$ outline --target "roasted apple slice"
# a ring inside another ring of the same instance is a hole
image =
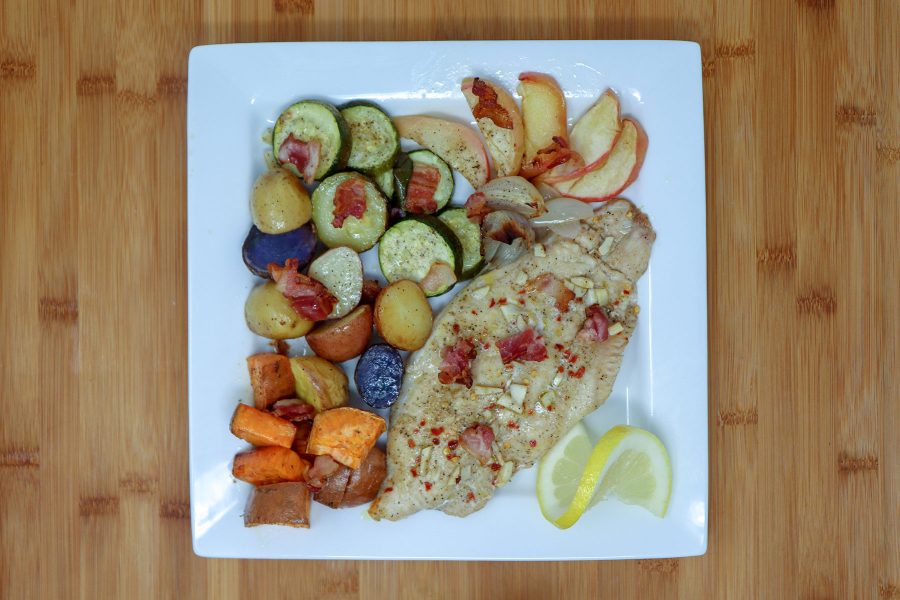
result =
[[[620,119],[620,105],[617,95],[611,90],[606,90],[597,101],[573,126],[569,140],[571,149],[583,159],[585,165],[576,169],[569,169],[568,173],[549,173],[544,181],[551,184],[561,181],[576,179],[602,165],[608,158],[622,132],[622,123]]]
[[[547,74],[526,72],[519,75],[518,93],[522,96],[522,111],[525,130],[525,151],[520,174],[527,178],[532,178],[567,160],[569,155],[565,99],[562,91],[555,80]]]
[[[487,153],[477,133],[466,125],[445,119],[420,115],[394,117],[394,123],[400,136],[414,141],[432,151],[467,179],[475,189],[485,184],[491,175]]]
[[[499,85],[485,78],[464,78],[461,88],[481,132],[485,139],[493,161],[494,168],[498,177],[515,175],[519,172],[525,147],[525,130],[521,114],[512,96]]]
[[[648,138],[638,123],[629,119],[624,119],[621,135],[604,163],[579,178],[555,183],[554,187],[564,195],[590,202],[603,201],[618,195],[636,179],[642,166],[648,145]]]

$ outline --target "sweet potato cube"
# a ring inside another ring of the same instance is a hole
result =
[[[254,404],[256,408],[264,410],[276,401],[295,396],[295,385],[289,359],[281,354],[269,353],[258,353],[247,358],[247,362],[250,379],[254,395]]]
[[[329,455],[335,460],[353,469],[357,469],[379,437],[386,429],[386,424],[383,418],[373,413],[349,407],[342,407],[322,412],[316,415],[307,445],[307,452],[316,455]]]
[[[233,435],[246,441],[255,446],[277,446],[288,448],[292,447],[297,427],[291,422],[273,415],[267,412],[242,404],[238,404],[231,421],[230,429]]]
[[[259,486],[288,481],[301,481],[310,465],[290,449],[277,446],[270,446],[256,449],[235,455],[232,473],[236,478],[254,485]]]

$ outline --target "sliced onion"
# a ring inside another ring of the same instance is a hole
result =
[[[507,244],[490,239],[485,239],[484,243],[485,249],[485,271],[499,268],[511,263],[519,258],[526,250],[525,244],[523,238],[516,238],[511,244]]]
[[[575,220],[571,220],[566,222],[549,225],[550,230],[562,237],[573,239],[580,233],[581,229],[580,221]]]
[[[547,211],[543,214],[530,220],[535,227],[545,227],[592,218],[594,215],[593,209],[591,205],[571,198],[557,198],[546,202]]]

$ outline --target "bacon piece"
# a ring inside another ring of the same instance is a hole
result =
[[[581,329],[577,335],[577,338],[585,341],[596,342],[602,342],[608,339],[608,318],[602,309],[599,304],[593,304],[586,309],[586,318]]]
[[[328,455],[320,455],[315,458],[312,468],[307,471],[306,476],[307,483],[311,486],[318,488],[323,487],[327,479],[338,472],[343,466]]]
[[[550,145],[538,151],[535,157],[528,163],[523,165],[520,174],[523,177],[530,179],[539,175],[557,166],[566,163],[579,155],[571,149],[565,139],[558,136],[554,136],[553,141]]]
[[[498,104],[498,96],[495,90],[481,79],[476,77],[473,82],[472,87],[472,93],[479,98],[472,110],[473,115],[476,119],[487,118],[491,120],[497,127],[505,129],[513,129],[513,123],[508,111]]]
[[[485,465],[490,461],[492,454],[492,446],[495,436],[492,427],[479,423],[466,428],[460,435],[460,444],[477,459],[481,465]]]
[[[268,268],[269,272],[278,289],[290,302],[293,309],[302,317],[312,321],[320,321],[326,319],[337,303],[337,299],[328,290],[325,286],[318,281],[298,272],[299,261],[294,258],[285,260],[285,266],[281,267],[275,263],[269,263]]]
[[[439,370],[438,380],[443,384],[459,383],[470,389],[472,385],[471,362],[476,356],[475,346],[470,338],[459,339],[454,345],[449,345],[441,351],[442,362]]]
[[[305,421],[312,421],[315,415],[315,408],[311,405],[296,399],[286,399],[275,402],[269,409],[271,413],[278,417],[292,422],[296,424]]]
[[[336,228],[341,228],[348,217],[352,216],[358,219],[362,219],[365,213],[366,209],[365,184],[360,179],[354,178],[349,178],[338,185],[335,191],[332,226]]]
[[[418,283],[426,295],[432,295],[448,288],[457,282],[457,278],[453,267],[443,262],[440,261],[433,263],[425,277]]]
[[[564,312],[568,310],[569,303],[575,299],[575,295],[573,291],[566,287],[561,280],[551,273],[543,273],[528,285],[554,298],[556,307],[560,312]]]
[[[363,288],[362,290],[360,304],[374,305],[376,299],[381,290],[381,287],[377,280],[368,279],[363,281]]]
[[[469,197],[464,205],[468,219],[479,224],[482,222],[483,217],[492,211],[487,202],[487,198],[485,194],[481,192],[475,192]]]
[[[534,329],[529,327],[518,333],[498,341],[497,346],[500,352],[502,363],[507,364],[515,360],[519,360],[539,362],[545,360],[548,356],[543,340],[535,335]]]
[[[437,203],[434,197],[441,176],[439,170],[434,166],[413,162],[413,168],[408,185],[406,199],[404,205],[406,212],[414,214],[431,214],[437,210]]]
[[[293,133],[289,133],[288,137],[283,141],[278,151],[278,159],[282,164],[287,163],[294,165],[307,184],[313,183],[320,159],[320,153],[321,147],[319,142],[315,140],[307,142],[298,139],[294,137]]]

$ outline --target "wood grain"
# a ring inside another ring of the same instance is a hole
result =
[[[747,0],[617,0],[600,3],[574,1],[346,2],[318,0],[174,0],[76,3],[12,1],[0,9],[0,394],[0,596],[7,598],[475,598],[725,597],[732,598],[900,598],[900,299],[900,3],[892,0],[803,0],[758,3]],[[185,113],[187,54],[197,44],[285,40],[484,39],[494,38],[647,38],[696,40],[702,43],[707,147],[710,368],[710,545],[701,558],[597,563],[502,563],[258,562],[198,559],[190,546],[186,428]]]

